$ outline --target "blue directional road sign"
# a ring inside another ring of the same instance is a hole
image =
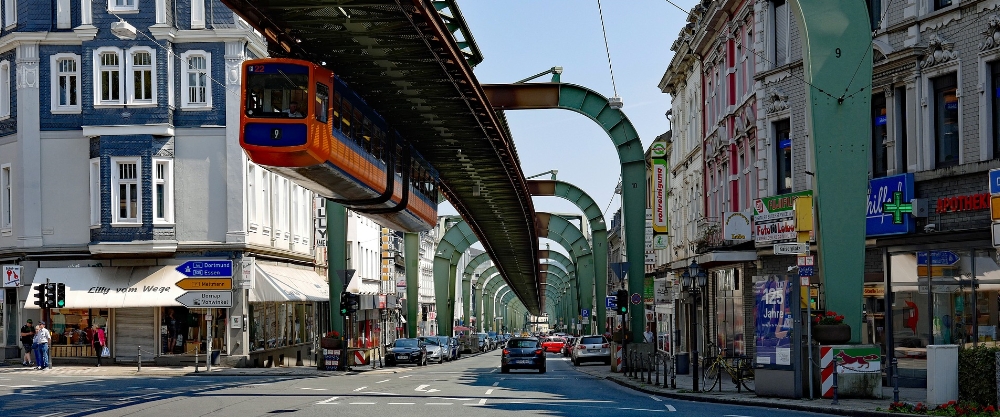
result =
[[[581,316],[585,318],[588,317],[589,317],[589,310],[587,309],[582,309],[581,312]]]
[[[991,169],[989,172],[989,178],[990,186],[989,184],[990,193],[995,195],[1000,193],[1000,169]]]
[[[960,258],[957,254],[952,251],[931,251],[931,261],[934,266],[947,266],[956,264]],[[918,252],[917,257],[918,265],[924,266],[928,265],[927,252]]]
[[[232,277],[233,273],[233,261],[229,260],[213,260],[211,261],[188,261],[176,268],[177,271],[188,277]]]
[[[606,296],[606,308],[609,309],[613,309],[617,308],[617,301],[615,296]]]

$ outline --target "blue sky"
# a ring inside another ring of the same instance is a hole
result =
[[[609,97],[614,95],[602,33],[597,0],[509,0],[499,1],[464,0],[457,2],[485,59],[474,69],[480,83],[507,83],[517,81],[556,66],[563,66],[562,82],[583,85]],[[670,128],[664,114],[670,107],[669,95],[661,93],[657,86],[673,54],[669,49],[686,20],[685,14],[664,0],[601,0],[618,95],[624,100],[624,111],[638,131],[643,144],[648,147],[652,140]],[[614,146],[602,129],[584,116],[566,110],[523,110],[507,112],[508,121],[524,173],[529,176],[554,169],[558,171],[558,179],[575,184],[587,192],[601,207],[608,222],[622,200],[613,193],[621,172]],[[580,213],[578,208],[563,199],[544,197],[534,199],[536,211]],[[695,0],[674,0],[687,11],[695,4]],[[439,214],[456,214],[450,204],[444,203]],[[537,81],[549,81],[551,76],[545,75]]]

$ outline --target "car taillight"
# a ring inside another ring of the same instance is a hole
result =
[[[505,348],[504,350],[503,348],[502,354],[505,355],[509,355],[509,350]]]
[[[602,345],[602,348],[608,348],[610,347],[608,343],[606,343]]]
[[[533,352],[537,355],[542,354],[543,350],[542,349],[538,349]]]

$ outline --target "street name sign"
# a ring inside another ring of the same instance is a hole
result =
[[[233,288],[232,279],[228,278],[186,278],[177,282],[176,285],[180,288],[186,290],[230,290]]]
[[[230,260],[213,260],[211,261],[187,261],[175,269],[187,277],[232,277],[233,273],[233,262]]]
[[[225,308],[232,307],[232,292],[228,291],[188,291],[176,298],[175,300],[186,307],[193,308]]]
[[[805,243],[785,243],[781,244],[776,244],[772,247],[775,255],[790,255],[809,254],[809,244]]]
[[[949,251],[931,251],[931,261],[934,266],[948,266],[956,264],[960,258],[955,252]],[[917,252],[917,264],[924,266],[928,265],[928,252]]]

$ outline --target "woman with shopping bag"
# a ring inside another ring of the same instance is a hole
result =
[[[104,329],[100,327],[94,328],[93,324],[91,324],[90,329],[93,336],[91,339],[91,343],[97,358],[97,366],[101,367],[102,357],[110,357],[110,352],[106,342],[106,335]]]

